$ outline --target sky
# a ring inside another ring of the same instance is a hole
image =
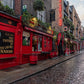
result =
[[[70,5],[74,5],[77,12],[81,21],[83,26],[84,26],[84,0],[66,0],[69,1]]]

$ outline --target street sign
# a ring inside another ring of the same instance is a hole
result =
[[[24,13],[27,9],[27,5],[23,5],[23,11]]]

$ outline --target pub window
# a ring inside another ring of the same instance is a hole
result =
[[[14,33],[9,32],[0,30],[0,54],[13,54],[14,52]]]
[[[57,41],[53,40],[52,47],[53,52],[54,51],[58,51],[57,45]]]
[[[39,37],[38,40],[38,51],[42,51],[42,37]]]
[[[46,47],[47,40],[45,36],[44,39],[44,47]]]
[[[30,46],[30,33],[28,32],[23,31],[23,46]]]
[[[37,43],[37,37],[38,36],[34,35],[32,41],[32,51],[37,51],[38,50]]]
[[[48,46],[50,43],[50,38],[48,36]]]

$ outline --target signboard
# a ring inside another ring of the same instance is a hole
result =
[[[59,0],[59,26],[62,26],[62,0]]]
[[[27,11],[27,5],[23,5],[23,12]]]
[[[13,54],[14,52],[14,33],[9,32],[0,30],[0,54]]]

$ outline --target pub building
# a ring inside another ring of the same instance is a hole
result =
[[[68,52],[72,53],[72,52],[76,52],[76,51],[79,47],[78,43],[74,41],[71,41],[71,42],[67,40],[65,40],[64,35],[61,34],[63,33],[59,33],[57,37],[57,40],[54,40],[53,38],[53,34],[51,34],[48,32],[43,31],[42,28],[40,31],[39,29],[41,28],[35,29],[37,28],[33,28],[29,26],[23,26],[21,16],[19,20],[17,17],[13,16],[10,15],[0,11],[0,69],[4,69],[10,67],[16,66],[22,64],[30,63],[31,64],[37,64],[37,61],[43,60],[47,60],[46,59],[55,57],[59,55],[63,55],[67,53],[69,49],[70,51]],[[70,43],[69,44],[67,47],[68,42]],[[67,44],[65,44],[65,41],[66,41]],[[69,46],[70,44],[72,45],[70,46]],[[65,46],[65,50],[64,48]]]
[[[5,13],[0,11],[0,69],[2,69],[15,66],[18,65],[28,63],[33,64],[37,64],[37,61],[43,60],[57,56],[57,50],[54,49],[54,51],[51,49],[53,49],[52,44],[53,39],[53,35],[42,31],[37,30],[37,29],[26,26],[23,26],[22,24],[21,17],[19,20],[18,18]],[[58,46],[56,45],[55,45],[56,47]]]

